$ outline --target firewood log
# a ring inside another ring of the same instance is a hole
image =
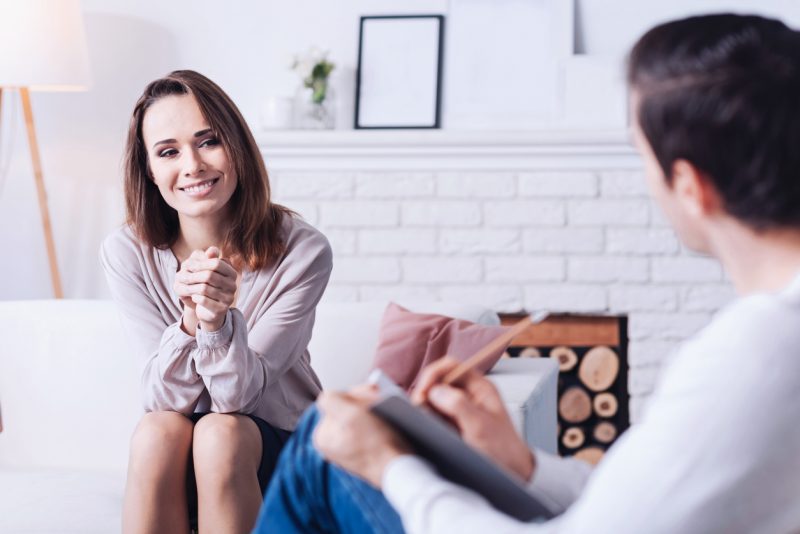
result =
[[[577,427],[569,427],[564,433],[562,437],[562,442],[564,446],[571,449],[575,449],[583,445],[585,441],[585,436],[584,431]]]
[[[564,391],[560,398],[558,408],[559,413],[564,420],[570,423],[579,423],[584,421],[591,416],[592,409],[591,400],[588,393],[584,391],[581,387],[573,386]]]
[[[617,437],[617,431],[615,426],[609,422],[605,421],[596,425],[593,432],[593,436],[596,441],[606,444],[610,443]]]
[[[617,412],[619,404],[617,398],[612,394],[607,392],[605,393],[601,393],[595,396],[593,403],[594,410],[599,416],[608,418],[614,416]]]
[[[617,355],[611,348],[604,346],[596,346],[588,351],[584,356],[582,360],[578,371],[578,375],[583,384],[592,391],[598,392],[606,390],[613,384],[619,373],[619,359]]]
[[[576,458],[587,462],[595,466],[602,458],[605,452],[601,448],[597,447],[588,447],[576,452],[573,456]]]
[[[578,358],[574,350],[565,346],[559,346],[553,348],[550,354],[550,356],[558,361],[560,372],[566,372],[572,370],[576,365],[578,361]]]

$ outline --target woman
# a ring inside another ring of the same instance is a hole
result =
[[[324,236],[284,207],[272,203],[267,173],[254,138],[234,103],[216,84],[194,71],[176,71],[149,84],[135,106],[129,129],[124,164],[127,225],[108,236],[101,248],[101,258],[111,290],[133,342],[144,359],[142,382],[145,412],[132,438],[123,514],[124,532],[186,532],[197,523],[208,532],[246,532],[253,527],[262,497],[279,452],[302,413],[321,391],[307,349],[313,325],[315,308],[327,284],[332,266],[330,246]]]

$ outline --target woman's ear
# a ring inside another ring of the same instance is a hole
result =
[[[688,161],[680,158],[672,164],[672,173],[671,188],[677,199],[687,213],[694,217],[707,217],[713,215],[722,210],[722,199],[707,174]]]

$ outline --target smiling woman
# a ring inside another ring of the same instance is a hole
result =
[[[143,362],[142,382],[145,414],[133,435],[123,516],[124,532],[186,532],[200,523],[211,532],[246,532],[253,526],[261,499],[281,449],[305,409],[321,390],[307,351],[316,308],[332,270],[330,246],[324,236],[286,208],[272,203],[267,172],[254,138],[234,103],[215,83],[194,71],[176,71],[149,84],[135,105],[130,124],[125,157],[125,191],[127,223],[104,241],[100,254],[112,295]]]

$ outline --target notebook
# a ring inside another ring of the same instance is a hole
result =
[[[468,488],[484,497],[495,509],[521,521],[546,520],[555,516],[549,509],[526,490],[524,482],[515,475],[505,470],[484,454],[467,444],[453,428],[434,413],[413,405],[403,390],[379,370],[374,370],[369,381],[377,386],[380,394],[379,399],[371,405],[371,411],[399,432],[413,447],[416,453],[433,465],[442,477],[454,483]]]

